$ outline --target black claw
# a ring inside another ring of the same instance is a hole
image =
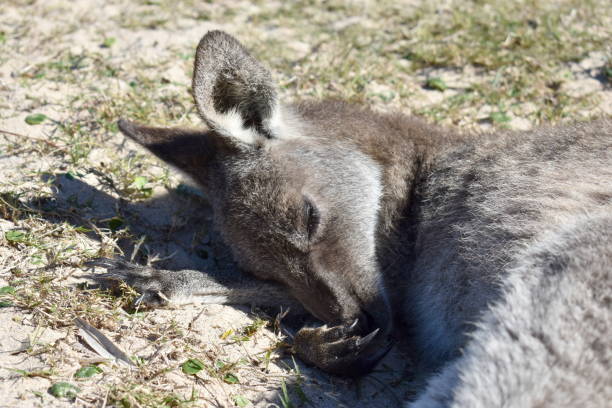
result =
[[[108,268],[115,267],[117,263],[114,260],[106,258],[97,258],[99,259],[90,260],[86,262],[85,263],[86,266],[96,266]]]
[[[134,269],[134,265],[121,259],[101,258],[90,260],[84,263],[86,266],[91,267],[95,266],[102,267],[108,269]]]
[[[356,342],[357,347],[364,347],[372,341],[379,331],[380,329],[379,327],[372,332],[364,337],[357,339]]]
[[[89,279],[91,279],[99,283],[107,283],[110,281],[122,281],[123,277],[117,274],[113,273],[93,274],[84,275]]]
[[[93,279],[98,280],[108,280],[121,281],[125,280],[125,275],[124,275],[120,273],[112,272],[106,272],[108,273],[90,275]]]

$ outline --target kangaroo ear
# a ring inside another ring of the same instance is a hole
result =
[[[173,128],[151,127],[142,125],[121,118],[117,124],[121,132],[133,140],[145,147],[162,160],[198,178],[202,175],[206,168],[217,156],[232,153],[237,148],[225,138],[212,131],[208,131]]]
[[[224,135],[244,143],[252,144],[258,141],[281,137],[284,132],[282,131],[281,106],[278,100],[278,93],[269,71],[253,57],[249,53],[235,38],[221,31],[210,31],[201,39],[196,52],[194,74],[192,86],[199,113],[211,128]]]

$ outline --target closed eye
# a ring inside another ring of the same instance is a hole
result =
[[[309,240],[312,240],[319,226],[320,222],[320,214],[318,210],[314,204],[308,199],[304,197],[304,207],[303,205],[304,218],[306,222],[306,229]]]

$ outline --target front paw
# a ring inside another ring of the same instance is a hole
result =
[[[315,328],[303,328],[299,330],[294,339],[293,349],[301,359],[308,363],[316,366],[329,373],[344,376],[355,377],[367,374],[390,349],[393,343],[388,339],[378,338],[379,329],[374,330],[367,334],[362,336],[356,320],[353,324],[330,327],[326,325]]]
[[[168,281],[168,277],[151,267],[129,263],[123,260],[103,258],[88,262],[87,266],[94,266],[106,268],[108,272],[101,274],[94,274],[89,276],[104,287],[116,287],[118,282],[124,282],[138,292],[139,296],[134,300],[133,307],[143,306],[152,307],[158,307],[167,305],[172,294],[172,288]]]

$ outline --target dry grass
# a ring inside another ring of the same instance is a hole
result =
[[[200,36],[210,28],[222,28],[236,35],[275,71],[285,98],[342,98],[369,104],[380,110],[401,109],[447,124],[483,128],[494,126],[524,128],[545,121],[575,120],[610,114],[612,4],[604,0],[562,0],[509,2],[341,1],[170,1],[108,2],[94,9],[88,1],[8,1],[3,2],[0,25],[0,315],[7,326],[0,361],[0,405],[46,406],[63,405],[142,407],[223,406],[273,403],[279,406],[386,406],[411,395],[406,372],[382,364],[378,373],[358,384],[330,377],[294,363],[283,346],[284,336],[273,330],[275,311],[255,311],[219,306],[189,306],[176,310],[141,311],[130,308],[135,295],[127,288],[114,295],[85,284],[86,261],[100,257],[125,257],[170,268],[231,269],[231,262],[210,225],[206,201],[158,162],[119,135],[115,123],[120,116],[159,124],[198,125],[188,88],[193,52]],[[132,356],[138,368],[130,370],[98,361],[77,338],[73,318],[80,317],[100,328]],[[71,382],[80,388],[76,398],[55,399],[46,389],[59,382]],[[182,364],[195,358],[203,364],[197,375],[183,373]],[[92,377],[76,378],[78,368],[98,366]]]

